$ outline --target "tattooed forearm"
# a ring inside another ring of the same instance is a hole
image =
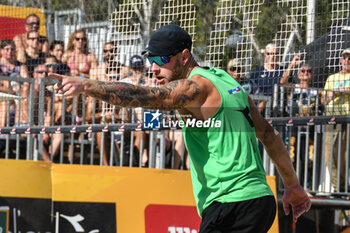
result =
[[[199,87],[196,82],[189,80],[176,80],[162,87],[153,88],[133,85],[127,83],[117,82],[87,81],[85,90],[88,95],[116,105],[128,107],[141,107],[159,109],[178,109],[183,107],[195,99],[199,94]]]

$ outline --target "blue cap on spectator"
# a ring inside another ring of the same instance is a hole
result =
[[[139,55],[135,55],[131,57],[130,60],[130,66],[131,68],[135,68],[144,66],[144,62],[142,58],[143,57],[137,56]]]
[[[179,52],[187,48],[187,49],[191,50],[192,44],[192,40],[188,32],[179,26],[174,24],[170,24],[162,27],[153,32],[151,36],[149,41],[148,46],[142,53],[142,55],[149,53],[156,56],[165,56],[174,55]]]

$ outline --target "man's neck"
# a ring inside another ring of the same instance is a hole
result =
[[[266,63],[264,67],[265,67],[266,70],[275,70],[277,68],[277,64],[272,64]]]
[[[299,83],[299,86],[302,88],[308,88],[310,86],[308,82],[302,81]]]
[[[28,55],[32,55],[37,56],[40,52],[40,51],[31,47],[28,47],[26,50],[26,51]]]
[[[194,69],[199,68],[199,66],[197,62],[192,58],[191,59],[185,66],[185,77],[188,78],[191,73]]]
[[[340,74],[345,75],[346,75],[350,74],[350,72],[348,72],[344,69],[343,68],[340,72]]]

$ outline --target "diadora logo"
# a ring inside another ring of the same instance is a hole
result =
[[[157,111],[144,111],[143,118],[143,127],[146,129],[159,129],[161,126],[161,114],[158,109]]]
[[[241,89],[239,86],[233,89],[227,91],[229,92],[227,93],[231,94],[235,94],[241,91]]]

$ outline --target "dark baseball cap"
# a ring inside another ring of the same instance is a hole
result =
[[[141,56],[135,55],[131,57],[130,60],[130,67],[134,68],[138,67],[142,67],[144,64],[144,62]]]
[[[161,56],[174,55],[179,52],[187,48],[187,49],[191,50],[192,44],[192,40],[190,35],[184,29],[177,25],[173,24],[169,24],[162,27],[158,29],[151,34],[150,40],[146,49],[142,53],[142,55],[149,53],[153,55]]]

